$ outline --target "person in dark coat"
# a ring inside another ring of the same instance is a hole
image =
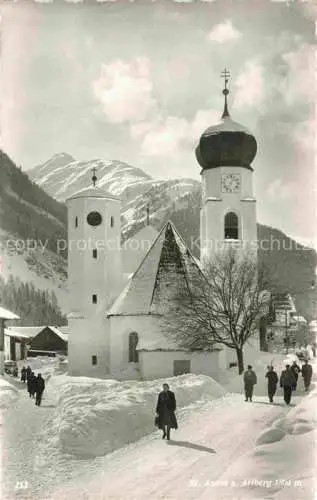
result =
[[[295,379],[294,386],[293,384],[292,390],[296,390],[297,386],[298,377],[300,372],[301,372],[300,367],[297,365],[296,361],[294,361],[291,367],[291,372],[292,370]]]
[[[252,369],[252,365],[248,365],[247,370],[244,374],[244,381],[245,397],[245,401],[248,401],[248,398],[251,402],[252,400],[254,384],[255,386],[257,383],[257,377],[255,373]]]
[[[157,427],[163,431],[162,439],[165,439],[170,440],[170,429],[173,428],[177,430],[178,426],[175,414],[176,407],[176,403],[175,396],[173,392],[169,390],[169,386],[166,382],[163,385],[163,391],[159,393],[156,409],[157,419]]]
[[[278,382],[278,376],[276,372],[274,370],[273,366],[268,366],[268,371],[265,376],[268,380],[268,393],[269,401],[273,403],[273,398],[276,392],[276,390]]]
[[[29,366],[27,366],[26,371],[26,377],[27,381],[30,376],[32,372],[31,367]]]
[[[289,405],[291,400],[292,390],[295,384],[296,380],[293,372],[290,368],[290,365],[286,365],[286,369],[282,371],[280,379],[280,386],[283,388],[284,392],[284,400],[287,405]]]
[[[30,376],[31,386],[31,394],[32,398],[36,398],[35,397],[36,390],[37,378],[33,371]]]
[[[312,374],[313,372],[312,367],[308,362],[308,360],[305,360],[305,362],[303,366],[302,367],[302,374],[304,381],[305,391],[308,391],[311,382]]]
[[[35,384],[36,399],[35,404],[38,406],[40,406],[42,398],[43,393],[45,388],[45,382],[41,375],[41,373],[39,373],[36,379]]]
[[[24,365],[21,370],[21,382],[25,383],[26,381],[26,369]]]
[[[31,370],[31,372],[27,377],[27,390],[29,394],[30,397],[34,397],[35,392],[34,387],[34,381],[36,378],[33,372]]]

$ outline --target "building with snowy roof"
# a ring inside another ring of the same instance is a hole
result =
[[[256,224],[256,202],[253,191],[253,169],[251,164],[256,154],[257,146],[254,136],[243,126],[232,120],[228,112],[227,97],[227,72],[224,92],[225,104],[221,120],[217,125],[210,127],[201,135],[196,151],[196,157],[201,167],[202,187],[202,201],[200,225],[201,256],[199,260],[193,257],[177,230],[171,222],[167,222],[158,234],[149,224],[121,247],[120,199],[96,186],[96,171],[92,178],[93,186],[74,194],[67,200],[68,210],[68,278],[70,301],[68,351],[69,373],[76,376],[113,377],[120,379],[147,379],[172,376],[190,372],[210,375],[216,378],[219,371],[226,368],[226,348],[215,345],[208,350],[192,350],[180,348],[171,337],[163,321],[175,295],[175,288],[185,286],[202,270],[205,258],[209,258],[221,246],[243,247],[251,243],[250,249],[256,258],[257,229]]]

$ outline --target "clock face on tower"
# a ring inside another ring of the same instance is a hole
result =
[[[221,189],[222,193],[235,193],[240,192],[241,186],[241,179],[240,174],[235,173],[231,173],[229,174],[223,174],[221,178]]]

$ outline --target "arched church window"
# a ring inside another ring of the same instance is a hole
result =
[[[75,227],[78,227],[78,218],[76,215],[75,220]]]
[[[111,216],[110,221],[110,226],[113,227],[114,227],[114,218],[115,217]]]
[[[138,334],[135,332],[133,332],[129,334],[129,362],[133,362],[136,363],[139,361],[138,356],[137,346],[138,342]]]
[[[224,224],[224,235],[225,239],[238,239],[239,237],[239,225],[238,216],[233,212],[229,212],[225,215]]]

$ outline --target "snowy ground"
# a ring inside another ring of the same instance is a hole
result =
[[[297,407],[286,408],[279,391],[274,406],[267,403],[264,374],[269,355],[265,354],[255,365],[258,375],[258,385],[253,403],[245,403],[241,393],[241,377],[231,376],[227,382],[231,392],[226,394],[221,387],[206,377],[184,376],[171,380],[171,386],[177,395],[179,430],[174,431],[170,443],[161,440],[159,431],[153,431],[153,406],[161,381],[139,383],[77,379],[55,374],[62,371],[61,365],[54,358],[49,361],[33,360],[32,365],[36,372],[41,371],[47,379],[47,388],[42,407],[37,408],[19,382],[12,381],[14,397],[7,404],[2,426],[3,462],[6,471],[2,498],[9,500],[17,498],[43,500],[75,499],[132,500],[155,499],[230,499],[252,500],[258,499],[297,500],[313,498],[314,446],[316,435],[316,409],[317,388],[305,397],[301,380],[293,402],[299,403]],[[284,358],[280,356],[273,359],[278,372]],[[74,431],[78,431],[78,446],[69,446],[76,442]],[[120,446],[116,451],[103,455]]]

